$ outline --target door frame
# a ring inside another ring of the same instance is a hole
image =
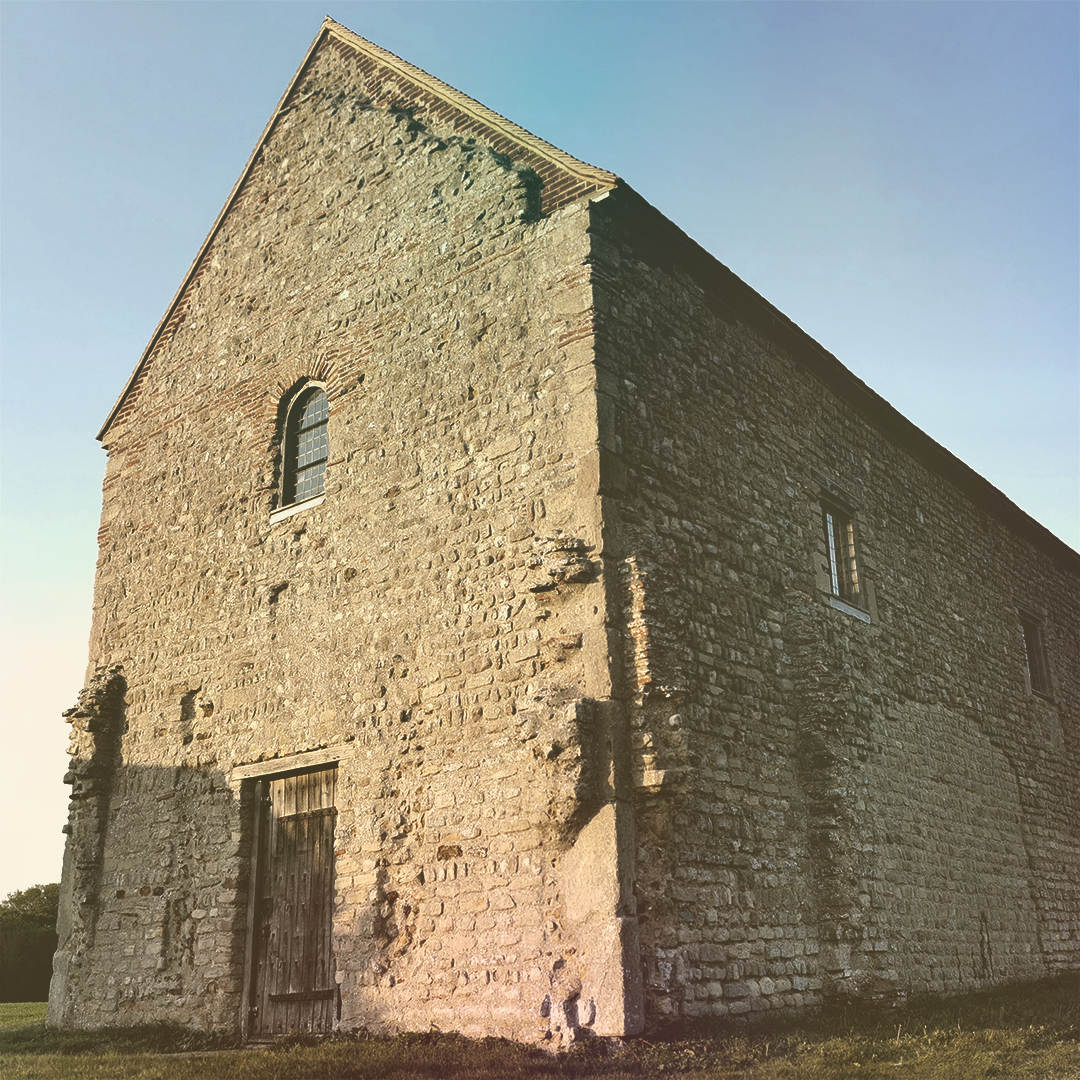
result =
[[[247,858],[248,874],[244,956],[240,1008],[240,1036],[244,1043],[252,1041],[250,1016],[252,982],[256,960],[256,923],[259,877],[262,868],[259,864],[263,818],[261,811],[262,785],[287,776],[321,767],[334,767],[340,769],[342,750],[339,746],[236,767],[231,771],[230,782],[242,784],[241,812],[254,818],[250,838],[250,846]]]

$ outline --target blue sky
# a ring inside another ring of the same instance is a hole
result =
[[[862,379],[1068,543],[1080,547],[1080,368],[1078,364],[1078,74],[1079,6],[1071,2],[389,3],[49,3],[6,0],[0,8],[2,291],[0,414],[0,554],[4,748],[0,781],[0,893],[59,878],[66,801],[63,711],[83,684],[104,454],[94,439],[326,13],[586,161],[614,171],[836,355]]]

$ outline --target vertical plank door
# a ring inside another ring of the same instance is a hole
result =
[[[253,927],[249,1038],[259,1040],[294,1032],[330,1033],[337,1013],[337,992],[332,955],[332,925],[334,886],[333,845],[335,814],[336,766],[332,766],[258,781],[254,876],[256,892]]]

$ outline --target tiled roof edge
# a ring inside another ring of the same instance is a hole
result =
[[[577,159],[492,110],[462,92],[339,24],[327,16],[322,29],[340,40],[397,72],[422,88],[439,96],[471,118],[496,129],[529,150],[553,163],[576,178],[606,187],[614,185],[618,179],[615,174]]]
[[[155,330],[135,369],[120,394],[96,437],[100,442],[122,409],[128,396],[143,373],[164,331],[176,312],[206,253],[247,180],[259,155],[271,132],[318,47],[327,35],[324,23],[273,112],[222,208]]]
[[[634,232],[639,252],[650,243],[673,254],[710,297],[772,339],[888,439],[963,494],[971,504],[1035,546],[1067,572],[1080,576],[1080,553],[1020,507],[990,481],[923,430],[856,375],[844,363],[621,179],[615,191],[615,205],[622,204],[645,228]]]

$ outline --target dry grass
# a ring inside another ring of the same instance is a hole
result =
[[[944,1001],[920,1001],[901,1012],[873,1015],[839,1012],[752,1028],[719,1027],[673,1030],[662,1037],[631,1040],[623,1048],[595,1041],[559,1057],[498,1040],[473,1041],[435,1033],[387,1039],[358,1036],[313,1042],[295,1038],[262,1050],[219,1050],[211,1037],[164,1025],[81,1033],[47,1031],[40,1021],[42,1005],[0,1006],[0,1075],[7,1080],[361,1080],[645,1080],[669,1076],[693,1080],[845,1080],[882,1077],[927,1080],[1080,1080],[1080,979],[1076,975]]]

